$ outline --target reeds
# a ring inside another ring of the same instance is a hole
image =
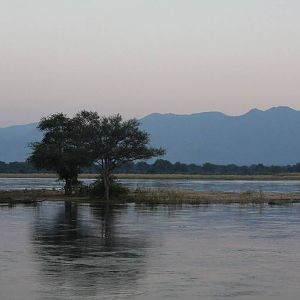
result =
[[[267,193],[250,191],[246,192],[198,192],[189,190],[163,189],[138,189],[130,193],[129,197],[135,203],[158,204],[224,204],[239,203],[241,204],[254,203],[280,204],[289,203],[300,202],[300,194],[294,193],[287,193],[283,194],[275,193]]]
[[[151,205],[160,204],[174,205],[189,204],[230,204],[232,203],[247,204],[255,203],[275,205],[289,204],[297,202],[300,202],[300,193],[267,193],[251,191],[243,192],[200,192],[182,189],[138,189],[132,190],[126,196],[110,200],[112,203],[127,202],[132,202],[138,204],[147,204]],[[45,200],[58,201],[96,202],[102,200],[95,197],[80,196],[76,195],[70,196],[65,196],[62,191],[50,190],[41,190],[33,189],[31,190],[22,190],[0,191],[0,203],[31,203]]]

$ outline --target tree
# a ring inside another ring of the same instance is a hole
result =
[[[173,164],[167,160],[159,159],[155,161],[155,162],[151,167],[151,173],[172,173],[173,171]]]
[[[102,117],[98,119],[94,118],[93,122],[90,122],[90,128],[89,132],[92,137],[90,144],[90,148],[92,149],[94,161],[97,165],[99,167],[105,191],[105,196],[106,200],[109,200],[110,194],[110,188],[113,181],[113,171],[117,168],[136,160],[148,159],[154,157],[163,155],[166,151],[161,148],[149,147],[150,138],[147,132],[140,130],[138,121],[134,118],[123,122],[121,115],[117,114],[109,117]]]
[[[86,122],[91,115],[87,113],[83,112],[70,119],[65,115],[61,113],[55,114],[48,117],[42,118],[38,125],[38,127],[44,134],[42,142],[31,143],[32,153],[28,160],[32,165],[38,169],[42,169],[56,172],[59,176],[60,179],[65,180],[65,194],[72,194],[73,189],[78,183],[78,175],[81,168],[91,165],[92,161],[90,155],[88,155],[86,146],[88,137],[86,129],[87,129]]]
[[[141,162],[137,162],[135,165],[135,168],[137,173],[148,173],[149,171],[150,165],[147,163],[143,161],[139,161]]]

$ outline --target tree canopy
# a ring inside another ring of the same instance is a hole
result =
[[[138,160],[143,160],[158,156],[164,155],[165,150],[161,148],[156,148],[149,146],[150,141],[150,137],[148,133],[140,129],[138,120],[134,119],[127,120],[123,120],[121,115],[117,114],[109,117],[102,117],[96,120],[91,125],[90,133],[92,133],[93,138],[91,142],[91,147],[93,154],[93,160],[99,167],[105,190],[105,195],[106,199],[109,199],[109,192],[112,181],[112,175],[113,171],[125,164]]]
[[[65,188],[66,194],[71,194],[74,186],[78,181],[78,175],[82,168],[97,165],[104,185],[106,199],[109,199],[109,193],[113,178],[112,174],[117,168],[134,161],[147,159],[162,155],[166,152],[161,148],[156,148],[149,146],[150,140],[149,134],[139,129],[139,122],[135,119],[123,120],[120,114],[107,117],[101,117],[95,112],[81,111],[72,118],[70,118],[61,113],[52,115],[41,120],[37,127],[44,133],[42,141],[31,144],[33,152],[28,160],[38,169],[43,169],[56,172],[60,178],[66,181]]]
[[[33,152],[29,158],[29,162],[38,169],[43,169],[56,172],[59,176],[59,178],[66,181],[65,189],[66,194],[71,194],[73,187],[78,183],[78,175],[82,167],[90,166],[92,162],[89,155],[86,155],[86,139],[84,121],[84,116],[79,115],[73,118],[69,118],[65,115],[61,113],[58,113],[45,118],[42,118],[38,125],[38,127],[44,134],[42,141],[31,144]]]

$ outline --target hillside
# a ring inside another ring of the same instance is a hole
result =
[[[246,165],[258,163],[283,165],[296,163],[300,161],[300,111],[296,111],[287,107],[278,107],[263,111],[254,109],[244,115],[238,116],[230,116],[217,112],[200,113],[189,115],[159,114],[152,114],[142,119],[142,127],[150,133],[152,138],[152,143],[156,146],[161,145],[167,148],[167,152],[166,159],[174,162],[178,161],[188,163],[200,163],[209,162],[219,164],[226,164],[233,163],[241,165]]]
[[[279,165],[294,164],[300,162],[300,112],[287,107],[278,107],[263,111],[255,109],[241,116],[229,116],[219,112],[209,112],[186,115],[164,114],[153,113],[141,119],[141,127],[151,134],[152,144],[156,146],[163,146],[168,150],[164,158],[172,162],[195,163],[200,164],[207,162],[218,164],[230,164],[247,165],[261,163],[268,165]],[[0,128],[0,161],[24,161],[30,151],[28,143],[39,140],[41,135],[36,128],[36,123],[22,125]]]
[[[23,125],[18,125],[4,128],[0,128],[0,161],[10,162],[13,161],[24,161],[27,157],[30,152],[30,148],[28,146],[29,143],[39,140],[41,138],[41,134],[36,128],[36,122],[31,124]]]

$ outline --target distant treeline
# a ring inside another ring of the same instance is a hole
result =
[[[210,174],[215,175],[221,174],[236,175],[264,175],[284,173],[300,173],[300,164],[284,166],[266,166],[262,164],[258,164],[249,166],[238,166],[233,164],[225,165],[219,165],[208,163],[201,165],[179,163],[181,162],[172,163],[166,160],[158,159],[153,163],[141,162],[133,163],[129,163],[116,170],[116,173],[146,174],[202,174],[206,175]],[[26,162],[12,162],[10,163],[0,162],[0,173],[47,173],[47,171],[38,171]],[[81,173],[97,173],[98,171],[96,167],[84,168]]]
[[[39,173],[35,168],[28,163],[26,162],[13,162],[7,163],[0,161],[0,173]],[[40,173],[42,173],[41,171]]]

